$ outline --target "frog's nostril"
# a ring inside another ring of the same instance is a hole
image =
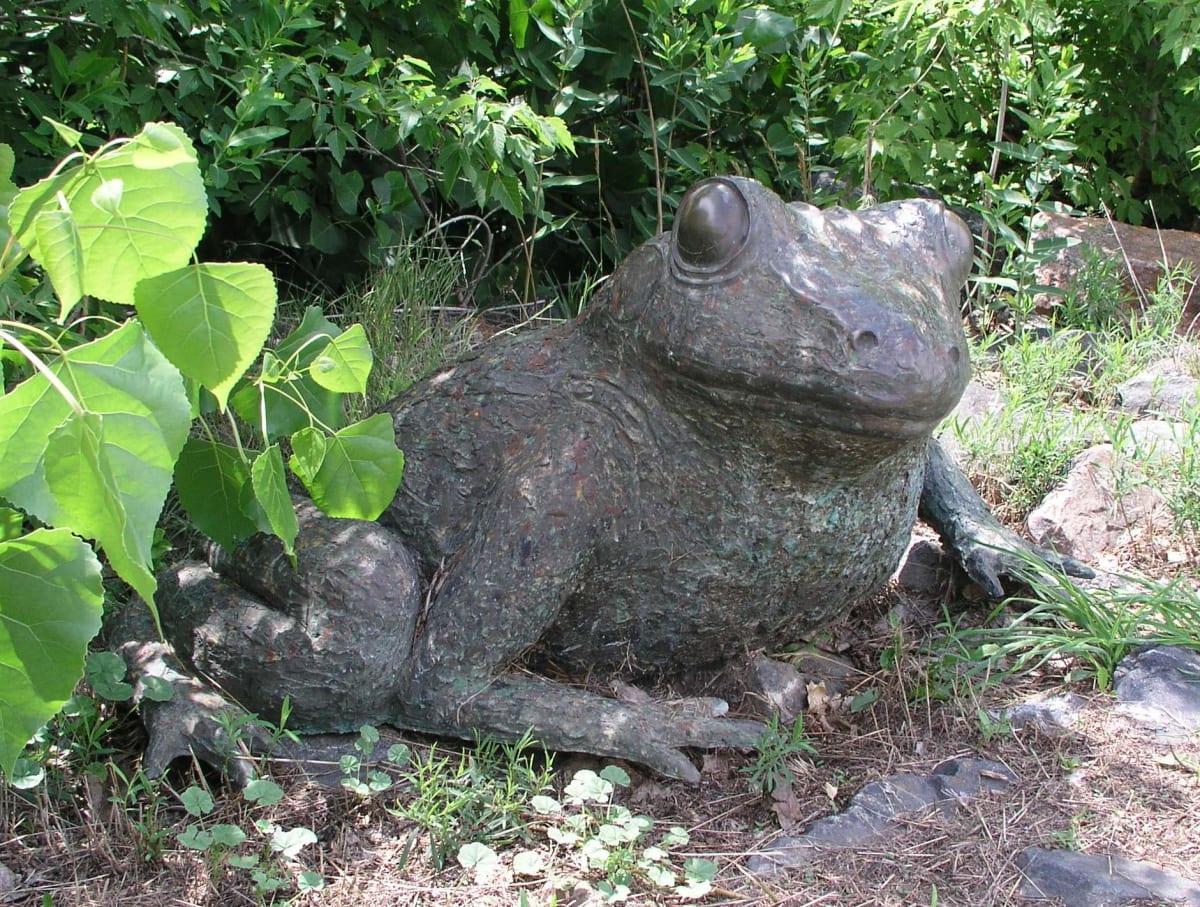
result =
[[[854,350],[861,352],[872,350],[878,346],[878,337],[874,332],[867,330],[863,330],[854,334],[851,340],[851,344]]]

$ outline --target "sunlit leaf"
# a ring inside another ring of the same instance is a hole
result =
[[[373,364],[372,352],[362,324],[355,324],[336,337],[315,357],[309,367],[309,373],[317,384],[332,392],[365,394],[367,380]]]
[[[257,501],[265,516],[268,526],[259,528],[268,530],[283,541],[286,553],[292,555],[299,528],[291,497],[287,487],[286,475],[280,447],[276,443],[257,456],[251,468],[252,487]]]
[[[82,673],[87,645],[100,628],[103,591],[100,562],[90,547],[66,529],[38,529],[19,539],[0,542],[0,771],[10,778],[17,758],[28,741],[69,699]]]
[[[276,304],[276,286],[271,272],[259,263],[199,263],[140,281],[135,292],[135,304],[144,325],[160,349],[185,375],[203,384],[214,396],[222,410],[235,383],[257,358],[273,323]]]
[[[375,520],[392,500],[399,485],[403,470],[404,456],[396,446],[392,419],[386,414],[378,414],[343,429],[326,439],[326,450],[318,470],[304,483],[320,509],[331,516]]]
[[[174,124],[150,123],[135,138],[104,153],[85,167],[80,163],[19,192],[9,207],[13,232],[35,260],[43,264],[52,256],[33,227],[38,213],[58,207],[59,195],[67,201],[79,236],[82,264],[80,279],[83,293],[119,303],[133,304],[135,287],[139,281],[186,265],[203,233],[207,215],[207,200],[194,149],[184,133]],[[118,200],[107,184],[118,184],[123,187]]]
[[[0,399],[0,495],[49,525],[77,528],[76,514],[82,513],[116,571],[150,602],[155,588],[151,567],[154,530],[170,485],[174,465],[190,427],[190,409],[179,373],[150,342],[138,324],[130,322],[102,338],[69,351],[49,366],[71,391],[87,413],[103,418],[68,427],[68,421],[81,418],[42,374],[32,376]],[[89,463],[47,463],[52,446],[56,457],[81,461],[79,444],[88,444]],[[77,479],[79,488],[69,487]]]

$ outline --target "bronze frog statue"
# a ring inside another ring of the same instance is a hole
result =
[[[699,779],[685,747],[754,746],[763,725],[660,703],[629,704],[547,676],[661,676],[720,663],[750,649],[782,645],[822,626],[885,585],[904,551],[920,507],[979,583],[994,594],[1012,564],[1001,550],[1027,544],[998,525],[931,436],[969,381],[969,361],[957,300],[972,263],[972,235],[937,201],[903,200],[855,213],[783,201],[752,179],[714,178],[697,183],[681,200],[673,229],[636,249],[576,320],[495,340],[437,372],[388,405],[407,464],[401,491],[377,523],[332,520],[303,502],[295,570],[272,539],[256,538],[208,566],[184,565],[163,579],[160,605],[167,634],[178,654],[248,708],[269,716],[290,696],[292,729],[347,732],[369,722],[466,739],[478,732],[514,739],[529,730],[550,748],[631,759],[672,778]],[[162,717],[150,761],[159,762],[203,742],[186,696]]]

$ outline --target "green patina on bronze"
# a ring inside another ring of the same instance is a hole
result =
[[[919,504],[990,592],[1007,565],[985,544],[1017,541],[997,526],[930,436],[958,400],[970,373],[957,298],[972,261],[967,227],[939,203],[911,199],[856,212],[785,203],[753,180],[716,178],[696,185],[682,200],[673,231],[644,244],[619,268],[577,321],[497,339],[388,404],[407,463],[402,489],[377,525],[331,520],[304,506],[296,573],[273,541],[258,539],[215,562],[221,577],[200,566],[176,570],[163,593],[164,622],[178,651],[249,707],[269,715],[290,695],[293,728],[349,731],[368,721],[464,738],[477,731],[513,738],[531,728],[549,747],[631,758],[674,778],[699,778],[681,747],[752,746],[762,725],[655,704],[629,704],[511,668],[520,660],[592,677],[671,674],[720,663],[752,648],[785,644],[824,624],[884,585],[906,546]]]

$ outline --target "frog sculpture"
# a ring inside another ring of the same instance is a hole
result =
[[[699,779],[686,748],[753,747],[763,725],[726,717],[711,699],[677,705],[617,701],[569,679],[663,676],[719,664],[751,649],[785,645],[830,622],[884,586],[905,549],[918,511],[937,528],[973,578],[994,595],[1025,542],[998,525],[932,436],[969,381],[969,361],[957,300],[973,259],[968,228],[938,201],[904,200],[857,212],[784,202],[756,181],[716,177],[696,184],[681,200],[673,229],[636,249],[576,320],[497,339],[432,375],[387,405],[407,461],[402,487],[378,523],[333,520],[303,502],[295,568],[274,540],[258,537],[207,565],[184,564],[162,579],[161,609],[168,639],[183,660],[247,708],[271,716],[289,696],[293,730],[347,732],[369,722],[464,739],[481,732],[512,740],[529,730],[549,748],[628,758],[671,778]],[[156,711],[150,762],[207,745],[197,712],[215,704],[176,671],[170,675],[185,693]],[[127,645],[126,654],[145,669],[152,658]]]

